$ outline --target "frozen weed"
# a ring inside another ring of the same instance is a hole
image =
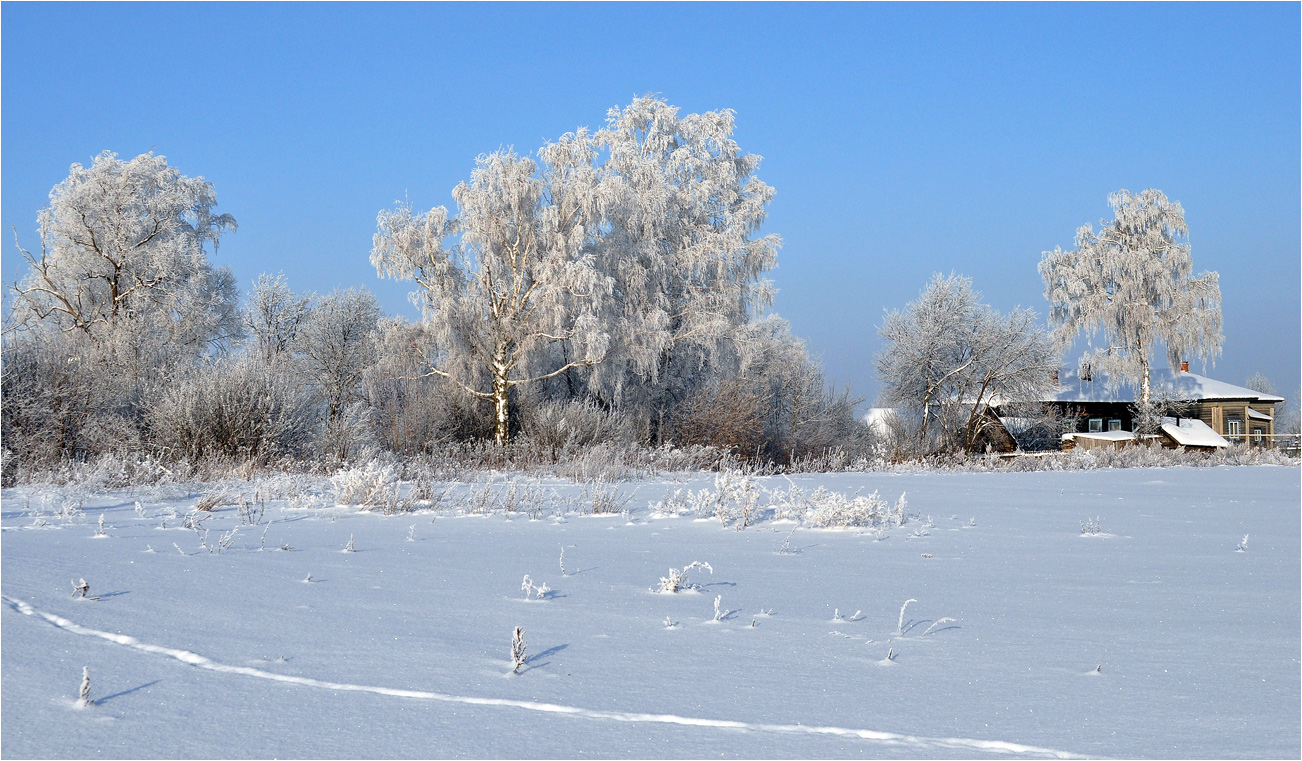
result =
[[[393,465],[372,461],[359,468],[341,469],[331,477],[336,505],[356,505],[372,509],[385,507],[396,503],[399,490],[397,472]]]
[[[897,626],[897,636],[903,636],[905,621],[904,619],[906,610],[909,604],[917,602],[917,600],[910,598],[904,602],[900,610],[899,618]]]
[[[799,548],[793,548],[791,545],[791,539],[797,527],[793,525],[791,530],[784,539],[782,543],[776,546],[775,550],[777,554],[798,554],[803,551]]]
[[[681,569],[669,568],[669,577],[661,577],[659,588],[652,590],[661,593],[677,593],[681,589],[690,587],[684,586],[684,580],[687,573],[694,569],[703,568],[713,573],[711,566],[707,563],[695,561]]]
[[[89,695],[90,691],[90,680],[88,671],[88,667],[83,667],[83,676],[79,691],[79,697],[76,705],[80,708],[85,708],[93,705],[94,701],[90,699]]]
[[[947,617],[943,617],[938,619],[925,630],[921,636],[924,637],[939,626],[943,624],[955,621],[955,619]]]
[[[526,662],[526,644],[524,638],[522,627],[517,626],[514,630],[512,639],[511,652],[511,660],[513,667],[512,673],[518,673],[520,668],[524,666]]]

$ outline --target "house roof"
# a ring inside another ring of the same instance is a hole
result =
[[[1191,446],[1223,448],[1229,446],[1229,442],[1217,433],[1209,426],[1201,420],[1185,418],[1177,420],[1169,417],[1164,419],[1160,429],[1181,446]]]
[[[863,420],[868,427],[876,429],[883,432],[888,429],[887,422],[888,417],[896,413],[894,408],[889,408],[873,407],[864,415]]]
[[[1165,370],[1152,370],[1150,377],[1151,387],[1155,390],[1164,386],[1170,388],[1175,397],[1194,401],[1223,399],[1245,399],[1271,403],[1284,402],[1284,398],[1188,372]],[[1109,388],[1107,374],[1095,372],[1092,380],[1080,380],[1074,371],[1061,374],[1062,380],[1056,392],[1044,401],[1073,402],[1101,402],[1134,403],[1139,394],[1134,385],[1124,381],[1114,389]]]
[[[1068,433],[1062,435],[1062,440],[1087,439],[1114,441],[1127,441],[1136,439],[1136,435],[1133,432],[1121,430],[1114,431],[1095,432],[1085,433]]]
[[[1267,421],[1271,421],[1274,419],[1271,415],[1249,408],[1247,411],[1249,419],[1253,419]]]

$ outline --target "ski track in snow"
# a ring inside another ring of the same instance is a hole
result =
[[[39,618],[60,629],[78,635],[96,637],[143,652],[169,657],[189,665],[221,673],[237,674],[275,681],[337,691],[365,692],[395,697],[483,706],[506,707],[593,719],[642,723],[652,723],[761,732],[830,735],[856,738],[888,745],[913,747],[920,750],[941,749],[1038,756],[1065,759],[1077,759],[1089,757],[1064,751],[992,740],[923,737],[871,730],[797,724],[769,724],[689,717],[670,714],[633,713],[587,709],[579,707],[512,699],[463,696],[432,692],[333,682],[306,677],[279,674],[254,668],[222,664],[193,652],[146,643],[130,636],[85,627],[57,615],[40,610],[23,601],[3,596],[4,603],[21,614]]]

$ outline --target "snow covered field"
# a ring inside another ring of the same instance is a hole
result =
[[[207,521],[209,552],[181,520],[210,487],[98,492],[70,520],[50,514],[75,497],[42,486],[3,491],[0,753],[8,757],[1297,757],[1301,754],[1299,470],[1285,467],[1221,467],[1038,473],[813,475],[791,479],[802,488],[879,494],[891,505],[905,491],[910,521],[885,531],[808,529],[769,517],[743,530],[687,516],[656,518],[646,506],[678,488],[715,488],[710,474],[623,484],[627,515],[455,516],[449,509],[388,516],[351,507],[291,507],[287,499],[268,502],[261,525],[243,527],[222,550],[217,543],[241,521],[235,506],[223,506]],[[710,564],[685,576],[696,589],[655,594],[662,576],[695,560]],[[528,660],[512,675],[510,640],[515,626],[523,626]],[[90,669],[92,707],[75,707],[83,666]],[[543,484],[550,504],[580,488],[558,481]],[[526,600],[520,586],[524,576],[552,591]],[[95,600],[73,599],[71,580],[83,578]],[[789,489],[785,478],[761,478],[764,489]],[[466,503],[476,490],[462,485],[449,499]],[[1097,519],[1099,534],[1081,532]]]

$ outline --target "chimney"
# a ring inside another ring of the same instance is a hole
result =
[[[1188,373],[1189,371],[1189,363],[1187,360],[1181,362],[1180,369],[1181,372]]]

